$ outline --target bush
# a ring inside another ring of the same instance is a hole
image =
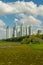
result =
[[[42,38],[41,34],[36,34],[36,37],[41,38]]]
[[[24,44],[28,44],[32,41],[28,38],[24,38],[21,43]]]
[[[39,38],[35,37],[32,39],[31,38],[31,42],[34,44],[37,43],[41,44],[39,43],[43,43],[43,40]]]
[[[37,37],[31,37],[27,38],[24,38],[21,43],[24,44],[29,44],[30,43],[35,44],[39,43],[37,44],[43,43],[43,40]]]

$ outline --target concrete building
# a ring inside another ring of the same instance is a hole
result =
[[[29,26],[29,35],[31,35],[31,26]]]
[[[18,26],[18,25],[13,28],[13,31],[14,37],[26,36],[31,35],[31,26],[25,26],[22,22],[21,26]]]
[[[20,37],[27,36],[31,35],[31,26],[25,26],[23,22],[20,27],[18,24],[18,20],[16,18],[15,20],[15,26],[13,28],[13,37],[18,37],[22,36]],[[10,28],[11,27],[7,26],[6,31],[6,38],[10,38],[10,32],[11,34],[10,29]]]
[[[6,31],[6,37],[7,39],[10,38],[10,32],[11,34],[10,29],[10,28],[11,27],[7,26]]]

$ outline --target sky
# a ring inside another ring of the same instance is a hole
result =
[[[6,27],[9,26],[10,26],[11,30],[12,30],[15,24],[15,19],[19,20],[18,21],[18,25],[19,25],[24,22],[24,25],[31,25],[32,27],[32,33],[34,33],[34,34],[38,32],[36,31],[40,29],[40,31],[41,29],[43,34],[43,0],[0,0],[0,39],[6,38]]]

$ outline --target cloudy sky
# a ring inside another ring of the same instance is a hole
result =
[[[41,29],[43,34],[43,0],[0,0],[0,38],[5,38],[6,36],[6,27],[9,26],[10,26],[11,30],[13,28],[14,24],[14,20],[17,19],[18,19],[18,25],[19,25],[24,22],[25,25],[31,25],[32,27],[33,34],[34,33],[36,33],[38,29]]]

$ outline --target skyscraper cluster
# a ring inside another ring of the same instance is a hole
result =
[[[18,25],[18,21],[16,19],[15,24],[15,26],[13,28],[13,32],[12,37],[21,37],[31,35],[31,26],[25,26],[23,22],[19,27]],[[10,38],[10,32],[11,34],[10,30],[9,25],[6,29],[6,38]]]

